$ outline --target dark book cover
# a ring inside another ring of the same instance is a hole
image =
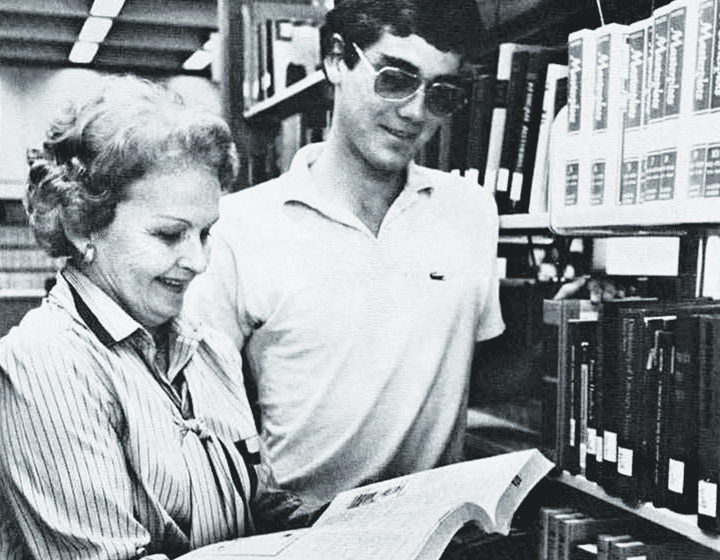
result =
[[[656,330],[655,364],[656,376],[653,394],[647,398],[654,399],[650,404],[652,422],[651,445],[652,456],[651,473],[651,490],[650,501],[657,507],[667,507],[668,502],[667,491],[668,463],[666,438],[672,421],[670,406],[676,368],[676,348],[675,325],[669,325],[670,330]]]
[[[682,94],[682,79],[684,59],[686,30],[686,7],[680,7],[669,14],[669,29],[667,49],[667,64],[664,113],[666,117],[679,114]]]
[[[590,380],[595,371],[595,365],[597,320],[573,319],[568,322],[568,332],[571,357],[571,365],[574,365],[574,372],[571,372],[570,377],[574,392],[572,400],[573,404],[573,418],[571,422],[575,432],[575,451],[577,455],[577,460],[573,459],[570,463],[577,472],[587,477],[587,467],[589,458],[594,479],[595,471],[595,456],[589,457],[589,448],[594,451],[596,442],[594,436],[590,442],[588,427],[588,415],[590,396]]]
[[[568,93],[567,97],[568,113],[568,132],[576,132],[580,130],[581,122],[581,112],[583,95],[582,88],[583,60],[583,38],[579,37],[568,44]]]
[[[466,157],[466,169],[477,169],[479,178],[484,177],[486,165],[493,105],[493,87],[495,81],[491,75],[483,71],[484,67],[475,67],[473,71],[473,79],[471,89]]]
[[[611,495],[618,495],[621,491],[618,480],[621,475],[617,470],[632,471],[632,461],[628,462],[627,436],[622,439],[624,446],[621,457],[619,451],[622,433],[627,434],[631,432],[629,411],[632,404],[631,393],[627,393],[628,381],[632,382],[632,376],[626,380],[626,371],[631,363],[626,360],[632,357],[630,352],[636,335],[635,320],[632,316],[632,312],[657,300],[644,298],[605,301],[600,309],[600,324],[598,344],[602,353],[598,382],[602,385],[602,410],[603,464],[596,481]],[[632,320],[624,321],[629,315]],[[619,465],[620,458],[624,462]]]
[[[700,529],[716,534],[720,532],[720,516],[718,512],[720,475],[720,402],[720,343],[720,317],[703,315],[700,324],[699,359],[700,393],[698,417],[699,422],[698,443],[698,493],[697,522]]]
[[[650,84],[650,101],[649,114],[650,120],[661,119],[664,115],[665,99],[665,91],[667,68],[667,45],[669,25],[669,16],[666,14],[656,17],[654,24],[652,58],[652,72]]]
[[[555,453],[554,462],[561,468],[565,468],[566,457],[569,449],[568,440],[570,412],[568,397],[568,346],[567,327],[568,319],[579,317],[582,302],[576,299],[569,299],[565,300],[544,300],[543,305],[543,324],[551,331],[547,334],[556,341],[557,349],[555,356],[556,363],[554,379],[555,383],[555,398],[547,397],[556,402],[556,408],[551,408],[549,403],[543,403],[543,409],[549,414],[555,414],[554,424],[557,430],[554,435]],[[552,377],[548,376],[548,384],[552,383]],[[547,424],[552,421],[546,420]]]
[[[661,486],[653,500],[654,506],[667,508],[680,513],[695,513],[697,509],[697,472],[699,427],[698,423],[699,391],[701,318],[696,315],[678,316],[674,331],[675,352],[672,361],[665,370],[664,375],[666,389],[663,404],[665,411],[663,429],[660,442],[660,468],[659,477]]]
[[[515,155],[515,163],[510,177],[509,208],[509,213],[527,213],[529,208],[530,192],[535,161],[534,157],[538,142],[538,137],[542,116],[543,98],[548,65],[552,58],[549,50],[531,53],[525,78],[522,114],[518,144]]]
[[[503,135],[502,146],[495,190],[495,195],[499,213],[504,214],[509,212],[510,172],[514,166],[522,121],[522,113],[525,78],[530,57],[530,52],[523,50],[516,50],[512,56],[512,65],[506,99],[506,117]]]
[[[639,127],[642,122],[643,92],[644,86],[645,46],[645,29],[638,29],[629,35],[627,40],[628,48],[628,62],[629,66],[628,83],[628,99],[626,119],[625,124],[626,128],[632,128]]]

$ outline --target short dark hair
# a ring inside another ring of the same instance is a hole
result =
[[[328,12],[321,30],[321,53],[323,61],[332,51],[334,34],[340,35],[345,43],[343,58],[348,68],[353,68],[358,60],[358,55],[352,47],[352,42],[364,49],[376,43],[384,31],[400,37],[416,34],[441,51],[456,53],[467,59],[475,59],[482,27],[476,0],[338,0],[336,7]]]
[[[107,76],[101,79],[98,89],[69,105],[61,115],[52,122],[47,132],[43,152],[31,163],[26,198],[26,209],[37,241],[51,257],[78,257],[77,251],[64,232],[69,230],[89,234],[103,229],[114,221],[116,205],[127,198],[129,185],[167,163],[181,167],[189,163],[204,166],[217,176],[222,188],[229,189],[237,174],[237,155],[229,127],[220,117],[186,105],[176,92],[149,81],[128,75],[124,76]]]

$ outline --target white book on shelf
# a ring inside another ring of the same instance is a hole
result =
[[[548,151],[552,124],[558,111],[566,102],[566,92],[564,102],[558,106],[556,96],[560,82],[565,80],[565,92],[567,88],[568,66],[563,64],[550,63],[547,69],[541,121],[538,137],[530,196],[529,214],[545,213],[548,209]]]

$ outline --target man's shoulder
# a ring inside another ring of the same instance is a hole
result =
[[[420,166],[416,166],[417,172],[432,186],[435,196],[441,199],[451,201],[463,205],[469,204],[473,206],[479,205],[486,208],[491,211],[496,212],[496,207],[494,196],[486,189],[481,185],[470,179],[457,174]]]

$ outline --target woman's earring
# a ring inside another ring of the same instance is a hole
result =
[[[89,265],[94,261],[95,255],[95,249],[94,244],[88,243],[85,248],[83,252],[82,259],[82,263],[85,265]]]

